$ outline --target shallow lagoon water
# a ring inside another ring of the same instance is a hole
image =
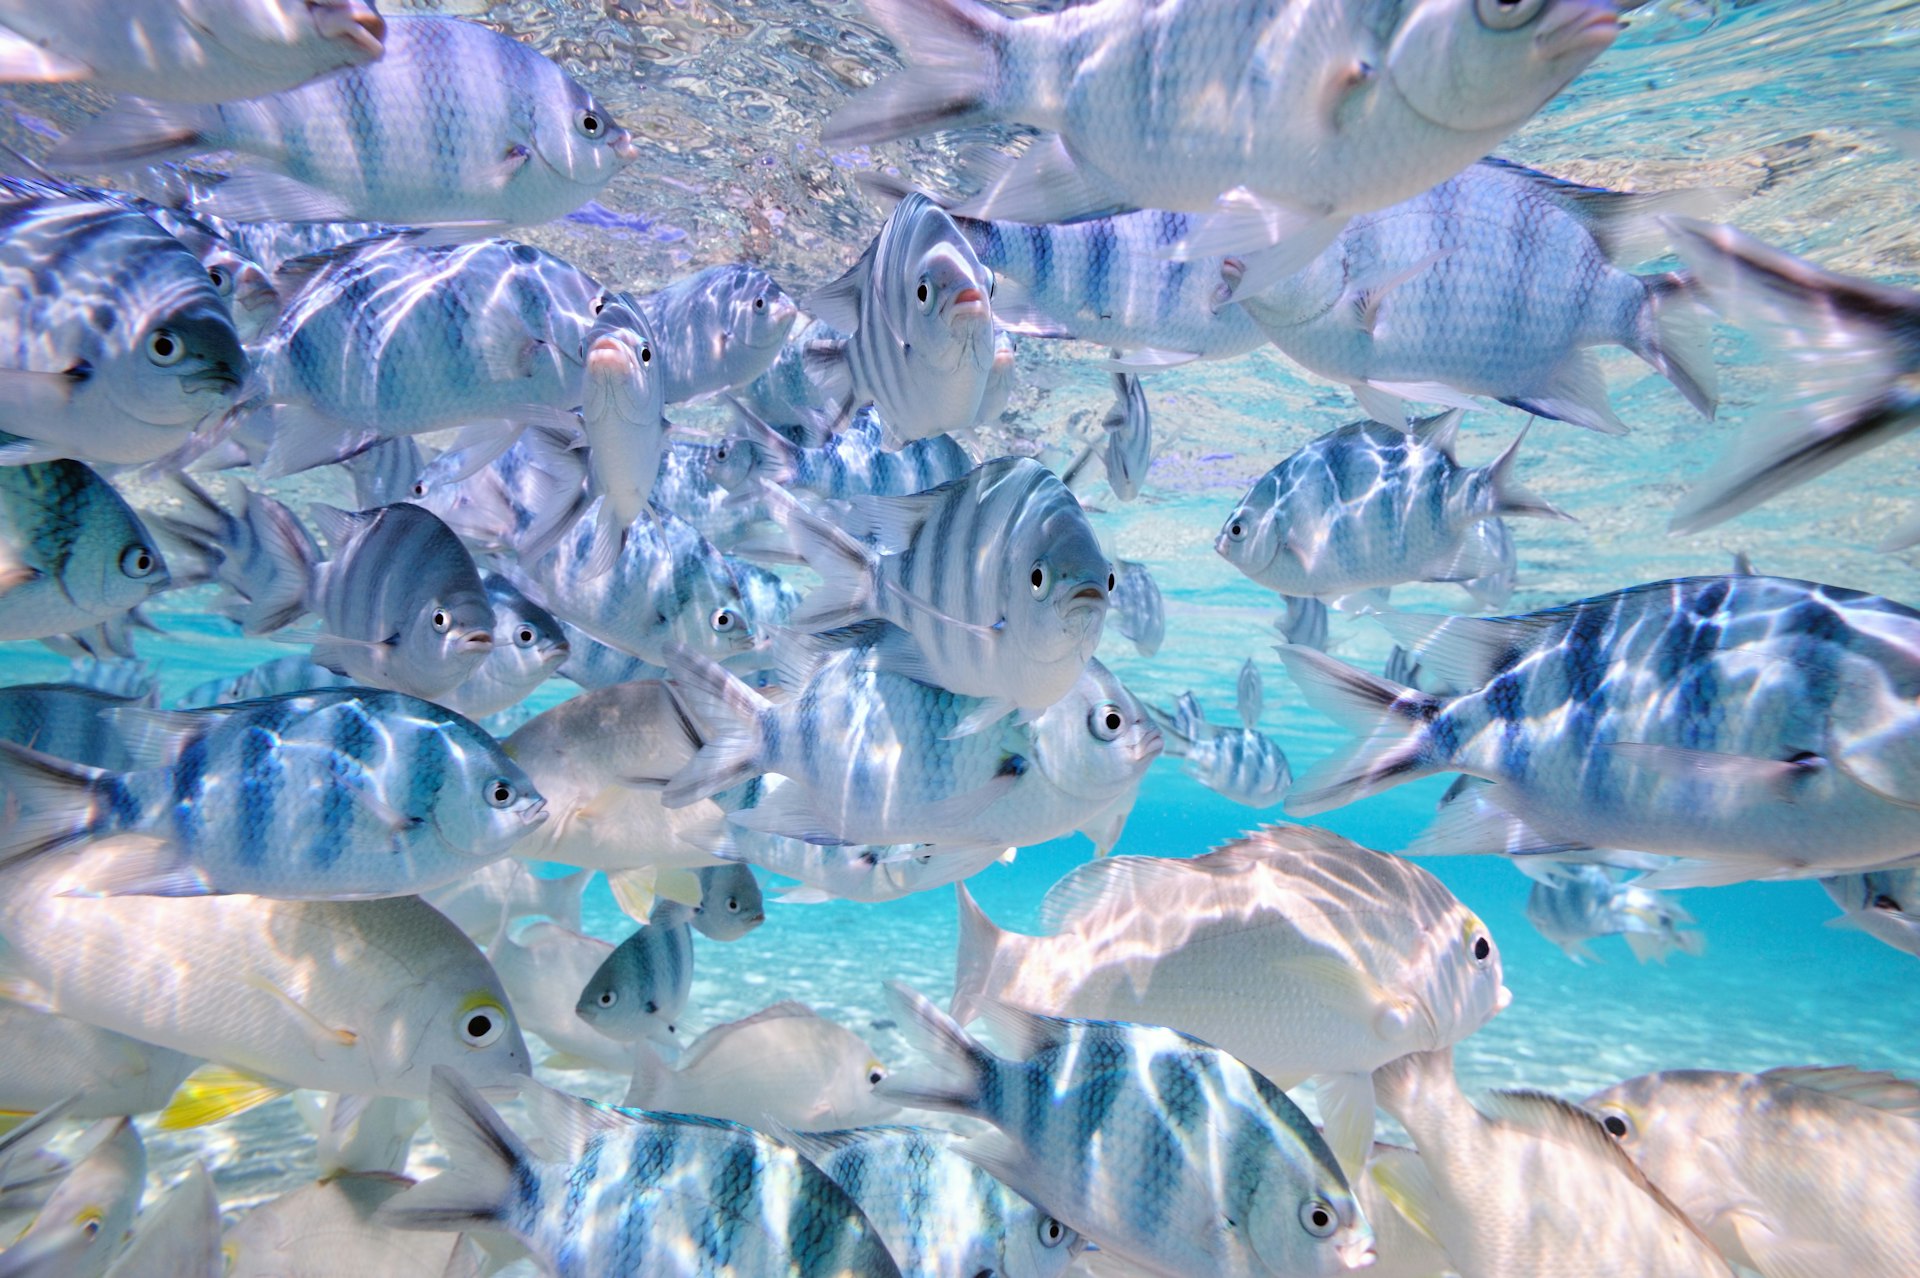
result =
[[[616,286],[652,288],[714,261],[757,260],[795,294],[840,274],[880,222],[851,179],[875,166],[937,183],[952,156],[952,141],[829,154],[816,145],[818,123],[845,92],[892,63],[853,1],[514,3],[484,18],[537,45],[592,88],[635,133],[645,155],[578,216],[522,234]],[[1888,1],[1660,0],[1636,12],[1621,42],[1501,152],[1569,178],[1646,191],[1709,183],[1752,193],[1729,216],[1751,233],[1831,269],[1910,286],[1920,282],[1920,236],[1911,209],[1919,169],[1890,131],[1915,125],[1920,68],[1920,5]],[[1529,882],[1498,859],[1425,861],[1489,925],[1501,946],[1513,1004],[1457,1052],[1468,1088],[1533,1087],[1572,1097],[1646,1070],[1848,1063],[1920,1076],[1920,1017],[1912,1007],[1913,960],[1860,934],[1824,926],[1837,911],[1814,883],[1754,884],[1681,893],[1709,941],[1706,955],[1641,966],[1616,939],[1595,944],[1604,962],[1578,966],[1533,931],[1522,914]],[[1750,340],[1720,327],[1721,414],[1702,423],[1652,371],[1621,351],[1603,354],[1616,409],[1634,433],[1618,440],[1542,422],[1526,441],[1520,476],[1579,521],[1514,523],[1520,566],[1516,613],[1668,576],[1721,571],[1740,550],[1763,572],[1855,587],[1920,605],[1920,556],[1874,554],[1873,544],[1913,512],[1916,442],[1901,440],[1706,534],[1676,539],[1663,530],[1676,498],[1769,399],[1772,374]],[[1240,661],[1254,655],[1267,681],[1264,727],[1286,748],[1298,773],[1342,738],[1300,700],[1270,650],[1275,601],[1211,552],[1213,533],[1249,481],[1303,442],[1358,415],[1346,394],[1265,351],[1229,363],[1168,370],[1148,382],[1160,452],[1139,501],[1119,504],[1097,483],[1086,496],[1114,553],[1149,565],[1167,597],[1167,643],[1148,661],[1110,627],[1100,654],[1136,693],[1163,704],[1190,687],[1219,721],[1229,718]],[[879,980],[898,977],[940,1000],[951,990],[956,910],[945,889],[888,905],[770,903],[765,925],[731,945],[697,939],[696,980],[684,1026],[692,1031],[796,998],[866,1034],[890,1063],[907,1051],[885,1022]],[[1025,452],[1062,468],[1109,402],[1096,349],[1026,341],[1008,416],[985,434],[988,453]],[[152,1134],[153,1176],[170,1181],[191,1152],[206,1154],[226,1208],[234,1210],[310,1179],[303,1128],[286,1100],[204,1133]],[[1117,852],[1192,856],[1270,818],[1212,795],[1164,758],[1149,775]],[[237,636],[193,591],[165,595],[150,613],[166,633],[140,637],[140,654],[157,668],[164,698],[290,650]],[[1045,888],[1091,851],[1079,837],[1023,850],[969,885],[1001,926],[1032,930]],[[1428,820],[1445,780],[1409,785],[1320,818],[1320,823],[1375,848],[1401,849]],[[0,139],[32,156],[102,102],[84,91],[17,88],[6,92]],[[1463,461],[1490,459],[1526,419],[1492,407],[1466,419]],[[0,645],[0,683],[61,678],[67,662],[36,645]],[[1335,655],[1377,669],[1389,645],[1365,619],[1335,616]],[[342,475],[320,472],[269,487],[289,499],[336,499],[351,492]],[[599,882],[587,897],[587,930],[617,940],[630,927]],[[1395,591],[1397,607],[1465,611],[1459,590],[1426,587]],[[566,1084],[615,1100],[624,1083],[608,1076],[561,1074]],[[697,409],[674,414],[695,430],[724,428],[720,414]],[[529,703],[539,709],[572,690],[556,681]],[[423,1134],[416,1169],[438,1158]]]

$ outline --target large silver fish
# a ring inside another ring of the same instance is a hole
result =
[[[745,264],[727,264],[707,268],[648,295],[630,300],[643,312],[662,343],[666,403],[683,403],[749,383],[764,374],[779,354],[799,314],[796,304],[764,270]]]
[[[0,1000],[0,1033],[5,1035],[8,1068],[0,1085],[0,1113],[13,1118],[36,1113],[63,1100],[74,1099],[64,1114],[77,1120],[149,1113],[163,1109],[179,1086],[201,1063],[199,1058],[61,1016]]]
[[[1913,693],[1920,688],[1920,613],[1874,595],[1801,581],[1745,574],[1654,582],[1532,614],[1498,619],[1387,614],[1381,622],[1462,696],[1429,696],[1366,674],[1308,649],[1281,646],[1288,669],[1312,704],[1366,735],[1361,745],[1302,776],[1288,802],[1290,812],[1314,813],[1425,774],[1462,772],[1497,783],[1489,795],[1544,848],[1624,848],[1709,862],[1660,870],[1646,886],[1830,875],[1904,859],[1920,844]]]
[[[124,615],[172,584],[168,567],[153,537],[113,486],[85,465],[75,461],[57,460],[0,468],[0,640],[35,639],[83,630]]]
[[[0,1257],[0,1270],[15,1278],[103,1278],[128,1236],[145,1189],[148,1156],[138,1130],[128,1118],[101,1121],[89,1134],[96,1142],[91,1150],[53,1190],[39,1215]]]
[[[238,170],[208,196],[204,211],[241,220],[535,224],[565,215],[583,204],[639,154],[629,134],[590,93],[540,51],[480,24],[430,15],[388,19],[382,57],[302,87],[267,95],[202,106],[131,98],[55,146],[50,164],[79,171],[134,167],[162,159],[221,150],[237,151],[252,166]]]

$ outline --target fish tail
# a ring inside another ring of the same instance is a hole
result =
[[[672,1071],[657,1049],[649,1042],[641,1040],[634,1043],[634,1067],[629,1088],[621,1104],[628,1108],[657,1109],[666,1108],[663,1101]]]
[[[1520,483],[1513,473],[1520,449],[1531,428],[1530,422],[1497,458],[1485,468],[1488,516],[1512,516],[1572,520],[1571,516]]]
[[[787,621],[793,629],[815,632],[831,630],[883,615],[879,610],[882,587],[879,557],[858,539],[804,507],[799,501],[772,485],[761,486],[769,514],[784,528],[802,559],[822,577],[822,584],[808,596]]]
[[[1646,299],[1636,319],[1636,331],[1629,347],[1667,378],[1703,416],[1712,419],[1716,414],[1718,395],[1717,370],[1713,358],[1711,321],[1694,277],[1683,271],[1660,274],[1646,279]]]
[[[963,1027],[922,995],[896,980],[886,983],[888,1001],[901,1026],[903,1033],[926,1053],[932,1063],[926,1070],[909,1070],[889,1077],[876,1087],[874,1094],[899,1105],[968,1114],[990,1119],[989,1101],[1002,1061],[966,1032]]]
[[[312,570],[319,557],[318,547],[298,517],[279,501],[238,486],[239,514],[231,514],[184,473],[168,477],[181,501],[182,514],[156,516],[160,527],[185,547],[190,557],[186,569],[192,582],[219,581],[241,601],[225,610],[249,634],[267,633],[288,626],[307,611]]]
[[[681,808],[763,773],[758,757],[764,742],[759,718],[771,704],[715,662],[680,648],[667,652],[673,694],[703,734],[703,744],[693,758],[669,781],[661,795],[667,808]]]
[[[1349,666],[1314,649],[1284,643],[1275,647],[1307,701],[1330,717],[1366,735],[1348,751],[1323,761],[1299,777],[1285,807],[1290,815],[1308,815],[1326,811],[1399,784],[1444,770],[1446,763],[1431,742],[1425,726],[1438,714],[1442,700]]]
[[[46,161],[50,168],[71,173],[126,169],[220,148],[221,118],[217,107],[183,103],[160,102],[125,96],[118,103],[56,144]]]
[[[100,800],[103,789],[111,783],[115,774],[48,755],[11,742],[0,741],[0,864],[50,853],[108,829]]]
[[[900,50],[907,67],[859,95],[835,112],[821,132],[826,144],[868,144],[993,121],[1002,78],[1000,65],[1013,23],[976,0],[867,0],[867,10]]]
[[[529,1150],[469,1082],[448,1066],[435,1066],[429,1089],[429,1112],[434,1133],[449,1157],[448,1170],[399,1194],[381,1207],[380,1214],[386,1224],[401,1228],[451,1232],[477,1228],[499,1228],[521,1197],[528,1195],[538,1179],[527,1174],[534,1160]]]
[[[997,928],[980,908],[964,884],[956,884],[959,914],[959,938],[956,962],[956,988],[949,1012],[960,1025],[971,1021],[979,1014],[982,1001],[991,998],[990,979],[1004,941],[1008,934]]]

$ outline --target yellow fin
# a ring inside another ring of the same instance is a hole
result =
[[[1395,1209],[1426,1238],[1444,1250],[1434,1224],[1434,1217],[1439,1207],[1438,1190],[1428,1169],[1415,1151],[1396,1147],[1376,1147],[1375,1155],[1366,1172]]]
[[[160,1130],[179,1130],[197,1127],[222,1120],[276,1099],[293,1091],[291,1087],[221,1065],[209,1064],[198,1069],[183,1082],[157,1120]]]
[[[647,923],[653,908],[656,891],[657,870],[652,866],[635,869],[606,872],[608,884],[621,910],[637,923]]]
[[[541,1062],[542,1067],[557,1070],[604,1070],[606,1066],[568,1052],[554,1052],[545,1057]]]
[[[703,894],[700,880],[692,869],[667,868],[656,870],[654,889],[655,896],[684,905],[697,907],[701,903]]]

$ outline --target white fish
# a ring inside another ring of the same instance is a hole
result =
[[[625,1075],[634,1069],[635,1046],[604,1035],[575,1014],[574,1007],[582,989],[613,951],[614,945],[549,922],[536,922],[501,937],[490,950],[490,957],[525,1031],[541,1039],[553,1053],[541,1063],[549,1068],[604,1070]]]
[[[347,1175],[304,1186],[247,1209],[224,1235],[223,1250],[231,1258],[225,1278],[337,1278],[344,1274],[377,1275],[381,1278],[435,1278],[467,1272],[449,1266],[463,1245],[455,1233],[419,1232],[395,1228],[376,1217],[379,1207],[411,1184],[405,1177]]]
[[[660,342],[644,311],[617,298],[607,299],[583,345],[584,378],[581,423],[590,450],[589,463],[593,486],[602,501],[599,517],[605,528],[616,533],[644,515],[658,476],[669,427],[664,417],[666,370],[654,353]]]
[[[145,1188],[147,1155],[139,1133],[130,1119],[104,1120],[89,1134],[97,1143],[54,1190],[29,1229],[0,1255],[0,1274],[8,1278],[102,1278],[128,1235]]]
[[[954,848],[946,845],[825,845],[733,827],[723,845],[711,848],[715,856],[737,857],[777,875],[798,880],[802,886],[785,890],[777,899],[783,903],[806,904],[842,899],[873,903],[896,900],[966,879],[1004,857],[1008,849],[987,845]]]
[[[1822,879],[1821,884],[1845,913],[1830,925],[1857,928],[1895,948],[1920,957],[1920,868],[1904,867]]]
[[[530,865],[515,856],[484,865],[460,881],[424,894],[425,899],[485,947],[520,918],[547,917],[561,926],[576,930],[580,927],[581,897],[592,871],[584,870],[558,877],[536,875]]]
[[[215,1188],[203,1162],[198,1157],[190,1160],[185,1176],[171,1186],[157,1202],[139,1214],[131,1241],[108,1269],[105,1278],[225,1278],[226,1270],[220,1247],[220,1213]]]
[[[405,1170],[415,1134],[427,1119],[426,1103],[414,1098],[390,1097],[353,1097],[302,1090],[294,1094],[294,1105],[314,1137],[313,1156],[323,1178],[345,1173],[395,1174]]]
[[[88,1119],[149,1113],[162,1109],[183,1080],[201,1063],[200,1058],[0,998],[0,1042],[4,1042],[6,1067],[0,1078],[0,1120],[35,1114],[66,1098],[75,1097],[67,1116]]]

